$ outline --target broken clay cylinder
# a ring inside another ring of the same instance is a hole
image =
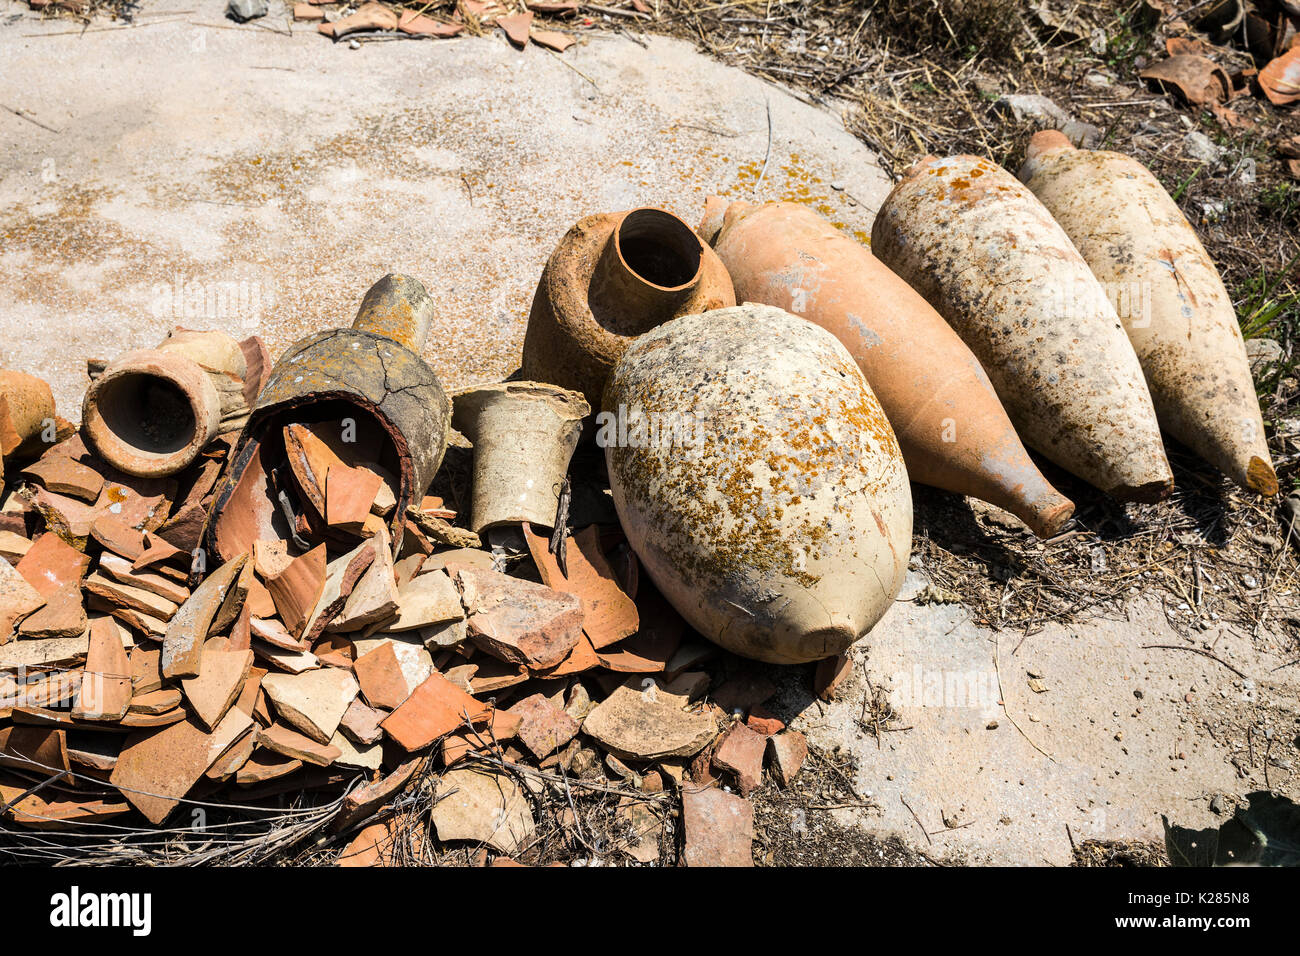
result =
[[[891,191],[872,226],[873,253],[928,300],[960,336],[982,364],[1023,441],[1065,469],[1121,500],[1156,501],[1168,495],[1174,485],[1150,397],[1137,357],[1114,311],[1087,265],[1057,222],[1027,188],[995,163],[974,156],[963,155],[940,159],[929,156],[917,163]]]
[[[523,349],[522,368],[524,378],[553,384],[582,393],[593,409],[597,409],[610,371],[631,342],[641,334],[677,316],[736,305],[730,279],[715,253],[680,219],[660,209],[642,208],[631,211],[587,216],[568,231],[547,262],[532,303]]]
[[[474,444],[474,458],[471,502],[472,529],[476,534],[500,525],[521,523],[549,527],[554,525],[560,491],[590,407],[581,394],[548,384],[516,381],[470,388],[453,395],[452,425]]]
[[[701,634],[736,654],[773,663],[800,663],[838,655],[866,633],[889,607],[901,587],[911,549],[912,503],[906,469],[892,428],[851,354],[829,332],[775,307],[749,304],[674,320],[640,337],[624,354],[611,376],[603,399],[619,422],[601,428],[614,503],[627,538],[659,590]]]
[[[365,452],[397,476],[399,486],[389,528],[394,553],[401,547],[408,505],[421,499],[441,463],[446,446],[451,405],[434,372],[418,354],[435,306],[419,280],[403,275],[387,275],[366,293],[352,328],[319,332],[291,345],[274,366],[231,455],[208,516],[204,536],[212,553],[224,562],[249,549],[255,540],[293,539],[285,495],[288,468],[282,437],[284,426],[295,422],[350,422],[366,440],[359,447],[375,437],[383,453]]]
[[[90,385],[83,401],[82,426],[87,441],[103,459],[127,474],[143,477],[159,477],[173,474],[187,467],[218,433],[223,414],[222,397],[212,379],[212,374],[223,374],[242,380],[246,373],[245,358],[238,342],[223,332],[199,332],[177,329],[156,348],[130,351],[114,359]]]
[[[0,369],[0,456],[6,459],[25,445],[34,441],[55,419],[55,402],[50,385],[40,378],[18,371]]]
[[[868,251],[807,206],[793,203],[751,204],[708,197],[702,235],[711,242],[730,274],[739,300],[781,307],[830,331],[848,349],[869,382],[899,440],[911,480],[988,501],[1015,514],[1041,537],[1058,533],[1075,509],[1039,472],[1022,445],[981,365],[967,346],[923,298]]]
[[[1215,267],[1190,224],[1157,179],[1138,161],[1117,152],[1076,150],[1059,131],[1043,131],[1032,138],[1020,176],[1068,234],[1110,296],[1141,363],[1159,421],[1168,432],[1241,485],[1263,495],[1277,494],[1278,483],[1269,455],[1262,418],[1235,309]]]

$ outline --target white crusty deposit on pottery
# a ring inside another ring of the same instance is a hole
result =
[[[596,439],[604,444],[615,505],[630,542],[658,588],[698,632],[735,653],[772,663],[804,662],[838,654],[867,632],[888,608],[900,588],[909,557],[912,520],[910,488],[897,440],[866,380],[847,350],[828,332],[778,308],[750,304],[676,319],[639,337],[616,366],[604,394],[605,424]]]
[[[1173,481],[1150,396],[1137,359],[1113,307],[1071,240],[1029,190],[994,162],[963,154],[943,159],[928,157],[914,166],[888,196],[872,227],[872,252],[920,293],[951,324],[984,367],[1021,439],[1057,464],[1111,495],[1128,500],[1153,501],[1169,494]]]
[[[1244,487],[1265,495],[1277,494],[1278,487],[1236,312],[1215,266],[1185,216],[1157,179],[1135,159],[1116,152],[1077,150],[1059,133],[1046,132],[1034,136],[1020,177],[1057,219],[1111,296],[1143,368],[1161,426]]]

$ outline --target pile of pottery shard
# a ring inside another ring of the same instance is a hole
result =
[[[1254,493],[1278,490],[1235,316],[1215,269],[1173,201],[1143,167],[1118,153],[1077,151],[1052,131],[1034,137],[1021,179],[978,157],[926,158],[909,171],[878,212],[871,253],[802,205],[708,202],[699,232],[657,208],[588,217],[569,230],[547,263],[533,302],[518,374],[448,395],[419,353],[437,306],[414,278],[388,275],[366,293],[353,325],[302,339],[272,364],[258,340],[176,330],[158,347],[94,365],[79,437],[60,427],[43,384],[19,375],[0,379],[8,490],[0,516],[0,796],[6,820],[30,827],[74,827],[120,818],[159,824],[184,804],[255,801],[315,787],[349,789],[338,820],[356,834],[345,858],[382,863],[397,838],[384,821],[362,825],[424,770],[439,773],[429,836],[527,860],[536,841],[528,782],[511,767],[681,795],[682,858],[689,863],[748,863],[753,821],[747,796],[768,776],[788,785],[808,752],[801,736],[785,726],[771,681],[742,662],[818,663],[816,690],[830,696],[848,669],[846,653],[894,601],[909,561],[912,480],[985,500],[1016,514],[1039,536],[1058,534],[1075,507],[1040,474],[1025,446],[1116,498],[1153,502],[1173,488],[1160,426]],[[628,804],[622,853],[657,860],[661,804]]]

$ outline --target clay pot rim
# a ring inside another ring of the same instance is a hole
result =
[[[212,413],[220,414],[220,400],[207,372],[192,360],[175,352],[151,348],[130,351],[115,359],[87,390],[83,404],[83,429],[100,455],[122,471],[137,477],[161,477],[173,474],[190,464],[210,439],[208,432]],[[125,440],[109,424],[99,406],[105,390],[127,378],[155,378],[167,383],[183,396],[192,417],[193,434],[184,445],[169,453],[154,452]]]
[[[704,267],[704,241],[684,220],[672,213],[660,208],[651,206],[641,206],[633,209],[624,214],[612,231],[611,238],[612,248],[620,265],[629,274],[653,290],[670,293],[687,291],[699,283]],[[638,270],[628,263],[623,253],[622,244],[623,229],[632,217],[654,218],[666,220],[661,224],[671,229],[680,229],[686,235],[690,236],[698,247],[695,269],[688,280],[673,286],[664,286],[650,281]]]

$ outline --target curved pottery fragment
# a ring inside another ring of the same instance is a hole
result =
[[[749,304],[676,319],[642,336],[628,348],[610,378],[603,401],[621,420],[596,437],[604,446],[616,509],[630,543],[663,596],[704,636],[739,655],[775,663],[808,662],[841,653],[875,624],[900,589],[910,552],[912,505],[905,466],[894,433],[853,357],[829,332],[777,308]]]
[[[1068,471],[1121,500],[1156,501],[1170,494],[1173,479],[1141,367],[1113,307],[1082,257],[1048,211],[1027,188],[995,163],[971,155],[943,158],[927,157],[913,166],[886,199],[873,225],[872,252],[934,305],[981,362],[1023,441]]]
[[[1066,231],[1118,307],[1118,314],[1140,361],[1160,423],[1169,433],[1244,487],[1265,496],[1278,493],[1278,483],[1268,451],[1263,422],[1235,309],[1216,268],[1192,227],[1157,179],[1138,161],[1117,152],[1076,150],[1060,132],[1046,131],[1033,136],[1020,176]]]
[[[1036,534],[1046,537],[1057,533],[1073,514],[1074,506],[1044,478],[1026,452],[979,361],[930,304],[868,251],[809,207],[794,203],[753,204],[708,198],[705,223],[717,223],[716,229],[701,228],[730,272],[738,299],[784,308],[830,331],[849,351],[865,375],[895,431],[911,480],[992,502],[1020,517]]]
[[[597,411],[607,377],[623,352],[637,336],[677,316],[736,305],[730,279],[716,254],[679,218],[659,209],[642,208],[624,212],[599,214],[582,218],[565,236],[549,258],[532,301],[521,361],[524,377],[580,392]]]

